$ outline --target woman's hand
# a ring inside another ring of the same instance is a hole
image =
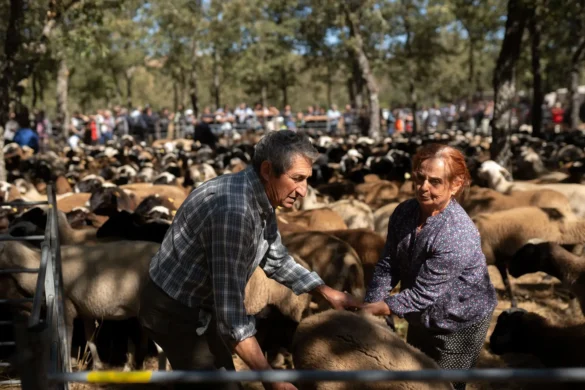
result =
[[[390,308],[388,306],[384,301],[379,301],[379,302],[364,304],[361,309],[361,311],[367,313],[378,316],[386,316],[391,314]]]

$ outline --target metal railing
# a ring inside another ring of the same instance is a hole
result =
[[[501,382],[585,382],[585,368],[533,369],[515,369],[495,368],[491,369],[452,370],[429,369],[408,371],[375,370],[353,371],[286,370],[252,371],[150,371],[143,371],[125,372],[113,371],[62,373],[53,374],[49,376],[49,383],[64,383],[69,382],[111,384],[134,383],[190,383],[213,382],[217,383],[236,382],[290,382],[294,383],[311,382],[400,382],[408,381],[425,382],[476,382],[480,381]]]
[[[58,229],[56,197],[53,185],[47,185],[47,201],[33,202],[16,202],[0,203],[0,206],[9,206],[17,208],[22,208],[47,205],[47,223],[45,227],[44,235],[17,237],[5,234],[0,236],[0,241],[42,241],[39,268],[17,268],[0,270],[0,274],[37,273],[36,287],[33,298],[16,298],[0,299],[0,304],[10,304],[32,303],[27,321],[20,318],[13,321],[1,321],[0,326],[14,326],[16,340],[2,343],[0,345],[17,347],[15,356],[10,363],[4,363],[3,367],[9,367],[13,363],[22,380],[0,381],[0,385],[11,385],[22,384],[23,388],[38,388],[38,375],[31,375],[31,370],[38,369],[46,370],[49,374],[70,373],[71,369],[69,354],[62,285],[61,258]],[[68,389],[68,383],[57,383],[52,387],[62,389]],[[44,352],[48,343],[48,357]]]

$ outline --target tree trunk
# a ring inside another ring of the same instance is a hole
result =
[[[267,88],[264,82],[261,88],[261,99],[263,108],[267,107]]]
[[[111,70],[112,74],[112,78],[114,82],[116,93],[117,98],[119,104],[122,104],[123,96],[123,94],[116,71],[113,67]],[[132,107],[128,107],[129,110]]]
[[[172,111],[176,112],[178,110],[179,100],[179,94],[178,87],[176,82],[173,82],[173,104],[174,110]]]
[[[288,86],[285,84],[282,85],[283,103],[283,107],[286,107],[288,104]]]
[[[355,109],[357,106],[355,88],[355,84],[352,76],[349,76],[346,82],[350,105]]]
[[[570,86],[569,91],[571,99],[571,104],[570,121],[571,129],[578,129],[580,121],[579,116],[579,110],[581,101],[579,91],[578,91],[580,75],[580,70],[583,54],[585,50],[585,37],[580,37],[577,47],[574,51],[571,59],[570,80]]]
[[[59,62],[59,68],[58,72],[56,92],[57,92],[57,114],[61,117],[62,121],[62,135],[68,139],[68,126],[69,122],[68,101],[68,93],[69,71],[66,60],[62,57]]]
[[[220,109],[220,79],[219,74],[220,58],[218,50],[214,50],[213,73],[214,96],[215,100],[216,109]]]
[[[126,70],[125,74],[126,82],[126,96],[127,104],[126,102],[129,111],[133,108],[132,101],[132,87],[134,68],[131,68]]]
[[[189,93],[192,106],[195,118],[198,118],[198,89],[197,60],[197,44],[194,40],[192,51],[192,60],[189,84]]]
[[[531,18],[528,26],[531,38],[531,59],[533,79],[533,99],[531,112],[532,134],[537,137],[542,137],[542,107],[544,100],[542,85],[542,75],[540,62],[541,52],[541,24],[537,10],[535,10]]]
[[[381,139],[380,126],[380,109],[378,97],[378,88],[376,80],[371,69],[369,61],[364,51],[364,46],[358,22],[355,14],[351,12],[348,5],[344,3],[344,8],[346,19],[351,35],[354,40],[352,47],[361,73],[362,80],[366,80],[366,84],[369,94],[370,125],[369,132],[369,136],[376,140]]]
[[[331,71],[328,67],[327,77],[326,79],[327,97],[327,101],[328,107],[331,107],[333,103],[332,100],[332,82]]]
[[[468,105],[471,104],[474,92],[474,87],[475,59],[474,55],[475,45],[475,41],[470,36],[469,41],[469,51],[468,55],[469,67],[468,72],[469,70],[468,79]]]
[[[37,83],[38,85],[36,74],[37,73],[33,73],[31,77],[32,91],[32,98],[31,107],[33,110],[36,106],[38,97]]]
[[[490,149],[490,158],[508,169],[511,153],[509,135],[513,104],[516,93],[515,88],[515,68],[520,52],[522,37],[526,22],[526,10],[523,6],[523,0],[508,0],[508,16],[506,22],[504,39],[494,72],[493,82],[494,92],[494,112],[492,122],[492,143]]]
[[[411,80],[409,84],[409,88],[411,101],[411,107],[413,119],[412,122],[412,135],[416,135],[418,131],[418,123],[416,115],[417,109],[417,95],[414,80]]]

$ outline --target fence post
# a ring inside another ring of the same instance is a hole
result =
[[[46,324],[42,323],[34,327],[28,328],[28,319],[21,314],[15,315],[14,328],[15,338],[17,349],[11,364],[16,368],[21,380],[21,386],[23,390],[49,390],[48,374],[49,352],[49,330]]]

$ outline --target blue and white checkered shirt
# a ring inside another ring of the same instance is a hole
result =
[[[219,332],[231,342],[240,342],[256,333],[254,317],[247,315],[244,305],[244,293],[247,282],[258,265],[264,270],[267,276],[290,288],[297,295],[308,292],[325,283],[319,276],[296,263],[282,244],[274,210],[269,202],[262,183],[251,166],[239,173],[224,175],[206,182],[191,193],[178,210],[157,254],[153,257],[150,267],[150,274],[152,281],[170,296],[192,308],[200,308],[204,312],[216,314]]]

